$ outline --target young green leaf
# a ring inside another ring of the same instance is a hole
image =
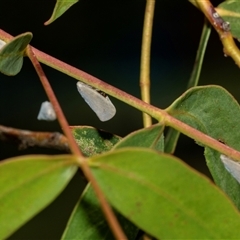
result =
[[[172,156],[149,149],[137,148],[125,148],[92,157],[89,161],[91,169],[101,188],[112,205],[121,213],[139,227],[151,235],[159,239],[240,239],[240,217],[239,213],[229,199],[209,180],[204,176],[189,167],[181,161]]]
[[[169,114],[220,141],[237,150],[240,150],[240,129],[239,125],[240,113],[240,107],[234,98],[224,89],[218,86],[206,86],[204,87],[196,87],[191,89],[186,92],[171,105],[167,110]],[[220,153],[205,146],[205,157],[209,168],[216,184],[225,191],[240,210],[240,185],[225,168],[220,159]]]
[[[57,0],[57,1],[54,8],[52,15],[49,20],[44,23],[46,25],[48,25],[54,21],[67,11],[71,6],[78,2],[78,0]]]
[[[96,154],[99,154],[103,152],[108,151],[119,141],[120,141],[121,137],[112,134],[92,127],[86,126],[72,126],[71,129],[74,137],[79,147],[85,156],[92,156]]]
[[[144,147],[149,148],[147,147],[160,151],[164,151],[164,139],[163,134],[164,126],[163,126],[159,124],[155,124],[147,128],[144,128],[133,132],[124,138],[114,146],[114,150],[115,149],[126,147]]]
[[[111,231],[99,205],[99,202],[90,184],[88,184],[83,193],[74,210],[73,211],[70,219],[62,237],[63,240],[69,240],[67,239],[76,240],[83,239],[106,240],[115,239]],[[115,211],[116,217],[117,215],[118,220],[129,240],[135,240],[138,230],[134,225],[121,215]]]
[[[230,23],[231,32],[234,37],[238,39],[240,38],[240,27],[239,29],[240,21],[240,1],[238,0],[233,0],[229,1],[224,1],[219,5],[217,9],[222,18],[226,21]]]
[[[1,162],[0,165],[0,223],[0,239],[4,239],[10,235],[24,224],[48,205],[61,193],[73,176],[77,169],[75,157],[71,155],[48,156],[44,155],[34,155],[30,156],[23,156],[10,159]]]
[[[32,38],[32,33],[28,32],[27,33],[21,34],[14,38],[0,49],[0,72],[7,75],[11,76],[15,75],[20,72],[21,69],[23,64],[23,59],[27,45],[29,44]]]

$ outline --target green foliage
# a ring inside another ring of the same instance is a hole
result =
[[[67,11],[71,6],[78,2],[78,0],[57,0],[57,2],[56,2],[54,10],[51,17],[50,18],[46,23],[45,21],[45,25],[51,24],[54,21]]]
[[[4,239],[15,231],[30,219],[51,203],[61,192],[66,186],[77,170],[75,157],[71,155],[47,156],[34,155],[30,156],[23,156],[5,160],[0,163],[0,202],[1,206],[0,211],[0,239]]]
[[[224,20],[229,22],[231,27],[231,32],[234,37],[238,39],[240,38],[240,7],[239,0],[233,0],[229,1],[225,1],[218,6],[218,7],[221,11],[219,12],[223,13],[220,15],[222,16]]]
[[[85,189],[80,199],[76,205],[74,210],[63,235],[62,239],[113,239],[112,234],[104,217],[100,207],[98,199],[96,197],[90,184]],[[127,147],[147,147],[162,151],[164,150],[163,133],[163,128],[159,123],[148,128],[141,129],[130,134],[116,144],[113,149],[117,149]],[[112,139],[114,136],[92,128],[84,126],[85,127],[72,127],[74,135],[80,146],[85,146],[84,142],[93,141],[97,139],[98,144],[94,144],[94,147],[90,148],[95,150],[93,155],[93,151],[87,156],[92,156],[99,153],[102,153],[106,151],[105,146],[101,144],[105,138]],[[135,239],[138,229],[119,213],[115,211],[119,221],[129,239]],[[88,149],[91,144],[86,144],[86,149]],[[85,226],[80,229],[79,226]],[[83,148],[83,152],[86,153],[86,152]]]
[[[224,89],[218,86],[207,86],[203,87],[196,87],[189,90],[174,102],[167,110],[171,115],[216,139],[240,151],[240,145],[239,141],[240,137],[239,121],[240,115],[240,109],[239,105],[233,97]],[[220,159],[220,153],[206,146],[205,147],[205,155],[207,163],[216,184],[224,190],[234,202],[239,209],[240,207],[240,185],[224,167]]]
[[[218,189],[206,178],[187,166],[180,160],[172,156],[147,149],[131,148],[125,148],[97,156],[92,158],[89,163],[96,178],[108,199],[116,209],[142,229],[158,239],[234,239],[240,238],[240,216],[237,211],[223,193]],[[224,214],[219,214],[220,209]],[[224,224],[218,224],[224,222]]]
[[[86,126],[72,126],[71,129],[74,137],[79,147],[82,151],[85,156],[92,156],[103,152],[108,151],[121,139],[120,137],[104,131],[92,127]]]
[[[62,239],[72,239],[70,240],[79,239],[84,239],[105,240],[114,239],[114,238],[101,210],[98,199],[96,197],[92,188],[89,183],[82,194],[80,199],[76,205],[69,220],[68,224],[62,237]],[[136,227],[129,221],[116,211],[114,211],[125,233],[128,237],[128,239],[135,239],[139,228]]]
[[[29,44],[32,38],[32,34],[30,33],[24,33],[14,38],[0,49],[0,72],[10,76],[13,76],[19,73],[22,67],[23,63],[23,59],[27,45]]]
[[[130,147],[146,147],[158,150],[159,151],[164,151],[164,141],[163,132],[164,128],[161,124],[157,124],[134,132],[130,134],[117,144],[114,146],[114,150],[115,149],[132,146]]]

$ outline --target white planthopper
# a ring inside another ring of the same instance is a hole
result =
[[[51,103],[47,101],[46,101],[42,103],[40,109],[39,113],[37,117],[38,120],[52,121],[56,120],[56,114]]]
[[[114,117],[116,113],[116,109],[109,98],[105,93],[79,81],[78,83],[77,81],[77,88],[80,94],[83,98],[85,101],[96,114],[101,121],[107,121]]]
[[[6,46],[6,42],[4,42],[4,41],[0,39],[0,50],[5,44]]]
[[[240,162],[237,162],[230,158],[225,155],[221,154],[220,157],[221,161],[223,162],[224,166],[229,173],[240,183]]]

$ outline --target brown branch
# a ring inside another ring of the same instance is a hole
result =
[[[216,10],[213,6],[209,0],[203,0],[205,1],[199,0],[195,0],[195,4],[197,4],[198,8],[202,11],[211,24],[215,29],[219,35],[221,41],[224,48],[224,54],[231,57],[240,68],[240,51],[236,45],[230,30],[230,26],[229,23],[224,21],[219,15],[216,11]]]
[[[0,140],[3,141],[7,141],[16,142],[21,150],[25,149],[29,147],[39,147],[55,149],[62,150],[68,152],[70,152],[68,141],[66,137],[60,133],[56,132],[38,132],[19,129],[7,127],[2,125],[0,125]]]

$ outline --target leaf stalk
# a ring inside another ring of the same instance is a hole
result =
[[[149,103],[150,103],[150,82],[151,84],[150,77],[150,64],[152,33],[153,21],[155,5],[155,0],[146,0],[146,4],[144,20],[142,39],[141,57],[140,70],[140,79],[141,97],[144,102]],[[152,121],[151,116],[145,113],[143,113],[143,123],[144,127],[148,127],[152,125]]]

